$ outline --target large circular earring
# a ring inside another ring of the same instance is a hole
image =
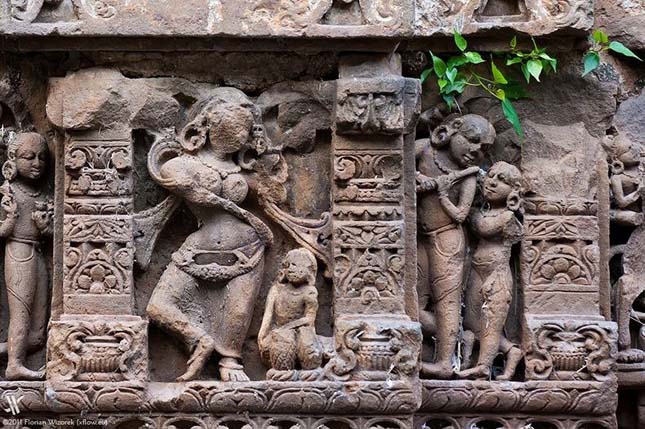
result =
[[[512,191],[507,198],[507,200],[506,204],[508,209],[514,212],[516,212],[520,210],[521,201],[520,198],[519,192],[515,191]]]
[[[17,166],[14,160],[8,160],[3,164],[2,171],[3,176],[7,181],[11,181],[14,180],[17,176]]]
[[[205,145],[207,137],[209,122],[207,116],[202,114],[193,121],[184,127],[180,141],[181,144],[184,149],[189,152],[195,152]]]

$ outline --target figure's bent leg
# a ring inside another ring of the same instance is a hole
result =
[[[496,379],[502,381],[510,380],[515,374],[517,367],[523,358],[523,354],[519,346],[513,343],[504,336],[503,335],[500,344],[500,351],[506,355],[506,360],[503,373],[497,376]]]
[[[433,313],[427,308],[431,301],[429,270],[430,270],[427,253],[428,244],[426,239],[419,238],[417,246],[417,253],[418,257],[417,264],[417,288],[419,315],[419,319],[424,335],[428,337],[434,336],[436,332],[436,321]]]
[[[220,376],[222,381],[249,381],[242,364],[241,359],[242,348],[247,335],[259,291],[261,286],[264,266],[264,258],[250,272],[230,280],[226,286],[226,292],[221,295],[220,312],[215,319],[219,327],[217,336],[218,342],[222,347],[217,349],[222,355],[220,362]]]
[[[273,369],[282,371],[295,369],[297,353],[296,333],[294,329],[283,329],[277,328],[271,334],[270,357],[271,366]]]
[[[195,296],[195,292],[198,287],[197,281],[190,275],[178,269],[172,262],[166,269],[154,290],[146,310],[149,317],[152,321],[184,342],[192,353],[187,366],[187,371],[181,376],[176,381],[187,381],[196,379],[216,347],[215,340],[201,327],[196,324],[182,308],[181,299],[185,297]]]
[[[428,252],[430,268],[430,285],[433,297],[435,318],[437,330],[436,335],[436,350],[437,358],[434,364],[423,363],[422,372],[427,376],[441,379],[450,378],[454,372],[452,361],[459,335],[459,328],[461,316],[461,303],[465,258],[465,238],[463,232],[460,228],[445,231],[435,236]]]
[[[27,354],[28,340],[36,292],[38,287],[39,265],[34,245],[9,241],[6,246],[5,263],[5,274],[9,311],[8,348],[8,362],[5,376],[9,380],[35,380],[44,378],[44,371],[34,371],[27,368],[24,363]]]
[[[307,370],[312,370],[318,368],[322,365],[322,347],[320,343],[313,327],[306,326],[298,329],[297,334],[297,353],[302,369]]]
[[[478,362],[476,366],[469,370],[461,372],[459,375],[465,378],[488,378],[495,358],[499,352],[501,339],[503,335],[503,331],[511,301],[511,296],[510,287],[512,287],[512,280],[493,274],[494,277],[487,281],[488,285],[483,285],[484,293],[484,303],[481,314],[480,343]]]

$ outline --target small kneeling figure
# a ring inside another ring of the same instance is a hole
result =
[[[323,353],[321,345],[315,331],[315,321],[318,308],[317,291],[315,284],[317,269],[317,262],[312,252],[303,248],[298,248],[290,251],[283,260],[282,269],[277,280],[272,286],[268,294],[265,311],[258,337],[259,347],[263,358],[268,361],[274,370],[295,370],[298,363],[301,369],[308,370],[315,369],[321,366]]]

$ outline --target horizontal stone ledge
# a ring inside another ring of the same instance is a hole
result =
[[[593,2],[589,0],[571,0],[556,6],[536,0],[526,0],[515,10],[498,9],[495,2],[482,9],[480,0],[472,0],[447,6],[440,2],[413,0],[353,0],[340,5],[332,0],[323,0],[295,3],[291,0],[267,2],[228,0],[188,0],[180,2],[161,2],[153,0],[113,0],[106,2],[73,0],[44,7],[36,2],[22,6],[4,2],[0,3],[0,33],[13,37],[44,36],[84,37],[91,36],[128,37],[150,36],[155,37],[178,36],[299,39],[321,38],[345,40],[355,38],[414,38],[451,34],[455,27],[465,34],[471,34],[512,30],[532,36],[546,35],[561,31],[580,32],[589,30],[593,23]]]
[[[0,406],[6,406],[7,395],[20,395],[25,413],[44,413],[48,412],[67,413],[81,412],[96,413],[107,413],[139,411],[169,413],[204,413],[227,414],[234,410],[239,413],[312,415],[371,414],[393,415],[414,413],[420,406],[418,391],[414,385],[402,381],[382,382],[291,382],[255,381],[244,383],[209,381],[197,381],[185,383],[163,382],[12,382],[2,381],[0,385]]]
[[[475,412],[498,413],[522,413],[530,415],[556,414],[573,415],[610,415],[615,412],[617,401],[617,384],[612,381],[603,382],[583,381],[539,381],[515,382],[448,380],[422,380],[422,391],[423,401],[419,412],[448,413],[471,413]]]

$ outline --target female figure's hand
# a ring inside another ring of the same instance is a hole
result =
[[[13,193],[5,193],[0,201],[0,206],[6,213],[8,217],[16,217],[17,215],[18,206],[15,197]]]

